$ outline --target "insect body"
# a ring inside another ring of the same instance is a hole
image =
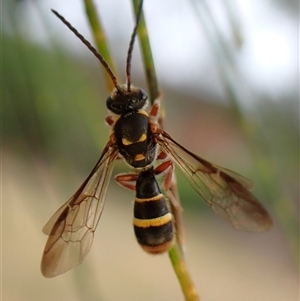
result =
[[[141,2],[136,24],[131,38],[127,61],[127,83],[120,86],[111,70],[103,58],[97,51],[74,27],[55,11],[53,12],[91,51],[100,61],[110,76],[115,88],[106,103],[108,108],[115,116],[110,116],[105,120],[112,126],[112,133],[98,161],[88,177],[70,199],[60,208],[54,214],[43,228],[43,232],[49,236],[43,254],[41,266],[42,273],[46,277],[54,277],[67,271],[80,264],[88,253],[92,244],[95,230],[98,224],[103,209],[107,189],[113,168],[113,164],[117,157],[122,156],[136,172],[134,175],[117,176],[116,180],[122,185],[136,191],[136,197],[134,213],[134,226],[136,237],[143,248],[149,252],[156,253],[166,251],[171,244],[174,234],[174,227],[172,215],[155,179],[155,175],[162,172],[166,172],[165,190],[167,191],[173,169],[173,162],[177,164],[195,189],[217,214],[232,224],[235,228],[253,231],[266,231],[272,227],[272,221],[266,210],[249,191],[251,186],[248,180],[233,172],[215,165],[193,154],[178,143],[167,133],[160,128],[156,121],[159,103],[155,102],[149,113],[144,110],[147,104],[147,96],[144,91],[131,85],[130,62],[132,50],[142,6]],[[169,159],[157,168],[153,168],[157,155],[157,148]],[[136,185],[126,184],[127,180],[136,181]]]
[[[162,253],[169,249],[174,237],[174,231],[173,218],[168,204],[164,196],[161,192],[153,171],[153,168],[140,172],[136,181],[136,196],[134,206],[134,231],[138,242],[145,251],[155,254],[158,253]]]

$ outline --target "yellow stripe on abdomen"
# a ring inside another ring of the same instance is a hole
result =
[[[133,221],[134,226],[142,228],[157,227],[161,226],[166,224],[172,220],[172,214],[170,213],[168,213],[164,215],[156,218],[150,219],[142,219],[134,218]]]
[[[163,194],[161,193],[157,195],[150,198],[137,198],[136,196],[135,200],[136,202],[141,203],[152,201],[158,201],[162,199],[163,198]]]

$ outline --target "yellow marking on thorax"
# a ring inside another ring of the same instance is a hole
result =
[[[157,195],[150,198],[144,198],[146,199],[139,198],[135,198],[135,201],[139,203],[141,203],[151,201],[159,201],[162,197],[163,199],[163,194],[161,193]]]
[[[139,139],[138,142],[142,142],[146,140],[147,138],[147,136],[144,132]]]
[[[122,140],[122,144],[126,146],[139,142],[144,142],[147,138],[147,136],[144,132],[136,142],[131,141],[123,137]]]
[[[122,144],[126,146],[133,144],[133,142],[129,140],[125,139],[127,138],[122,138]]]
[[[172,214],[170,213],[168,213],[163,216],[157,218],[149,219],[142,219],[134,218],[133,223],[136,226],[142,228],[148,228],[152,226],[153,227],[158,227],[166,224],[172,220]]]
[[[145,159],[145,156],[142,154],[137,154],[136,156],[135,154],[134,161],[140,161]]]

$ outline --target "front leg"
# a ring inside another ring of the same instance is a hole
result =
[[[155,99],[152,107],[149,113],[149,116],[155,118],[157,120],[158,118],[160,106],[160,104],[162,97],[161,92],[158,97],[158,98]]]

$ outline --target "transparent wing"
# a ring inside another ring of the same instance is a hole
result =
[[[162,150],[174,161],[176,162],[186,176],[188,180],[195,189],[202,197],[211,206],[215,213],[223,218],[233,225],[235,229],[240,229],[259,232],[269,230],[272,226],[272,221],[268,213],[259,202],[249,191],[252,186],[251,182],[243,177],[235,173],[224,168],[219,167],[197,156],[190,152],[170,137],[167,133],[159,128],[155,134],[157,143],[161,146]]]
[[[99,221],[103,208],[107,188],[111,175],[113,167],[113,163],[118,153],[117,149],[113,146],[109,142],[103,152],[98,162],[88,177],[73,196],[60,208],[56,212],[50,219],[43,229],[44,234],[49,235],[44,251],[41,264],[41,268],[42,274],[46,277],[53,277],[63,273],[71,269],[82,262],[85,257],[88,253],[92,244],[95,230]]]

